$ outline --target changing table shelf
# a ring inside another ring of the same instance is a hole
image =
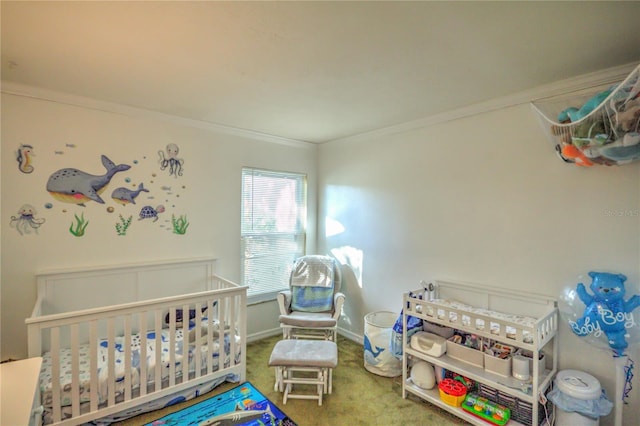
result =
[[[447,370],[459,372],[464,372],[464,376],[476,381],[486,383],[497,389],[506,393],[512,394],[522,400],[533,404],[534,400],[533,395],[518,390],[522,381],[512,377],[507,377],[492,373],[484,369],[450,357],[445,354],[440,357],[433,357],[407,347],[407,354],[414,357],[428,362],[436,366],[440,366]],[[540,376],[540,388],[546,388],[552,378],[552,370],[546,369]]]
[[[445,403],[445,402],[440,399],[438,387],[430,390],[423,389],[415,385],[410,379],[406,379],[403,383],[404,388],[409,392],[443,409],[472,424],[479,426],[488,426],[491,424],[478,417],[473,415],[459,407],[454,407]],[[527,426],[514,420],[510,420],[507,426]]]
[[[490,387],[499,393],[530,407],[533,415],[526,419],[512,417],[508,424],[517,425],[525,424],[538,426],[541,420],[539,396],[544,395],[557,371],[558,346],[555,340],[557,332],[557,309],[555,299],[541,295],[463,283],[437,281],[426,288],[406,293],[403,298],[403,335],[407,336],[407,318],[411,316],[420,318],[425,322],[444,326],[520,349],[529,350],[535,360],[539,359],[539,355],[544,354],[546,361],[544,368],[537,362],[533,363],[528,389],[522,390],[523,382],[511,376],[505,376],[486,370],[480,361],[477,365],[444,354],[437,358],[412,348],[408,339],[403,339],[403,399],[409,392],[475,425],[487,425],[486,421],[471,414],[459,407],[454,407],[441,400],[438,387],[424,389],[414,384],[409,375],[413,363],[420,360],[464,376],[481,385]]]

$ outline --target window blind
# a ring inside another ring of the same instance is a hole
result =
[[[243,284],[249,286],[248,294],[252,301],[265,300],[274,297],[277,292],[288,288],[289,276],[294,260],[305,254],[306,230],[306,175],[302,174],[247,168],[242,168],[241,244],[242,256],[242,274]]]

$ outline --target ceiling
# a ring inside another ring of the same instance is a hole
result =
[[[189,119],[296,140],[321,143],[429,117],[584,74],[640,61],[640,2],[259,2],[121,1],[103,2],[61,2],[1,1],[2,83],[28,86],[155,111]]]

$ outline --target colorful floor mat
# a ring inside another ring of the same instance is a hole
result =
[[[146,424],[145,426],[177,425],[184,426],[190,425],[203,426],[225,426],[229,425],[248,426],[298,426],[274,404],[248,382],[245,383],[220,394]]]

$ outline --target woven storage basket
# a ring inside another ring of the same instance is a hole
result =
[[[532,404],[521,400],[512,395],[507,394],[503,392],[484,384],[479,384],[477,391],[478,394],[494,402],[504,406],[511,410],[511,419],[528,426],[532,426],[533,410]],[[545,423],[545,406],[539,403],[538,408],[538,413],[539,425]],[[547,400],[547,412],[551,415],[551,403]]]

